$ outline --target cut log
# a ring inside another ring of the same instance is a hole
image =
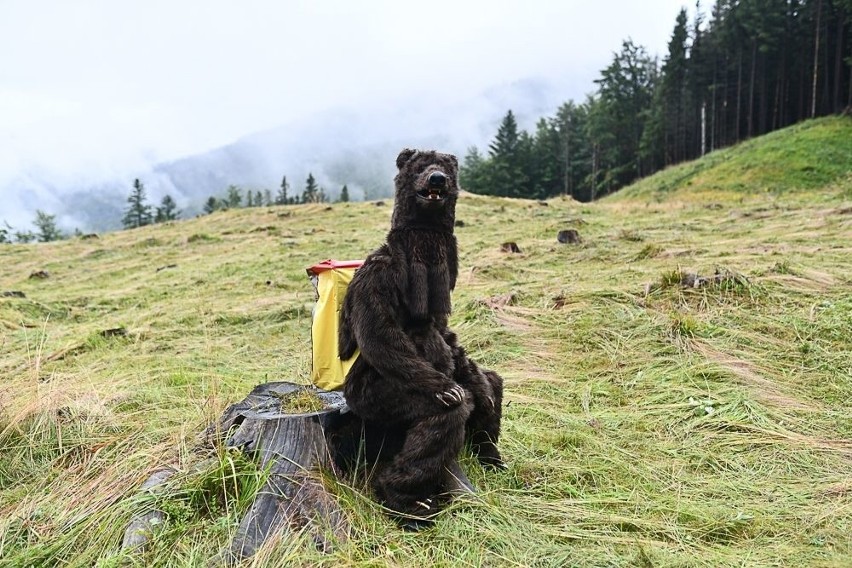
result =
[[[270,476],[242,521],[231,545],[221,556],[224,561],[231,562],[250,556],[275,532],[287,528],[306,528],[320,550],[329,551],[335,541],[342,542],[349,537],[349,525],[345,515],[323,485],[321,475],[323,471],[337,475],[356,462],[361,453],[360,442],[364,433],[363,422],[349,411],[342,394],[284,382],[259,385],[242,401],[226,409],[218,423],[207,429],[206,436],[209,442],[224,440],[227,446],[239,448],[259,458],[261,467],[270,466]],[[456,460],[448,467],[444,487],[446,492],[453,496],[476,493],[474,487]],[[305,394],[313,395],[322,401],[323,409],[300,413],[290,407],[290,399]]]
[[[237,448],[256,458],[261,468],[268,470],[268,477],[240,524],[230,545],[212,560],[211,564],[233,564],[254,554],[266,540],[278,532],[289,529],[305,529],[320,550],[329,551],[336,542],[344,542],[349,537],[349,524],[346,516],[323,484],[322,475],[329,473],[338,477],[361,456],[361,441],[365,431],[363,423],[348,409],[341,393],[322,391],[314,387],[282,382],[257,385],[245,399],[228,407],[218,421],[207,428],[202,435],[204,446],[213,447],[223,443],[228,447]],[[133,547],[145,544],[152,526],[165,518],[160,511],[150,511],[133,518],[126,532],[123,547]],[[443,489],[451,496],[475,493],[475,489],[456,461],[448,467]],[[165,481],[159,473],[151,476],[142,487],[146,490]]]
[[[269,476],[242,521],[229,549],[222,554],[223,561],[232,562],[251,556],[275,531],[289,527],[300,528],[306,526],[320,550],[329,550],[334,540],[346,541],[349,531],[348,522],[333,497],[324,488],[321,478],[322,471],[333,470],[335,462],[334,450],[329,439],[354,417],[340,412],[346,408],[341,393],[320,391],[314,388],[287,383],[267,383],[256,387],[244,400],[228,408],[218,423],[207,430],[208,441],[223,436],[227,447],[235,447],[257,457],[261,468],[268,468]],[[292,404],[299,401],[317,404],[322,408],[300,408]]]

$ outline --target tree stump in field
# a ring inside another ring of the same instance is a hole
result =
[[[347,409],[342,393],[322,391],[314,387],[283,382],[257,385],[245,399],[228,407],[220,418],[202,433],[205,445],[212,446],[222,442],[228,447],[237,448],[258,460],[260,467],[269,469],[269,477],[241,522],[231,544],[213,560],[212,564],[231,564],[253,555],[267,539],[281,530],[306,528],[319,549],[328,552],[336,542],[344,542],[349,536],[348,519],[321,481],[323,472],[338,476],[355,465],[361,453],[365,429],[360,419]],[[157,510],[133,517],[125,535],[124,547],[143,546],[150,534],[151,525],[164,520],[164,514]],[[451,495],[475,493],[475,489],[456,461],[448,468],[445,489]],[[143,485],[143,490],[153,490],[155,486],[165,482],[171,474],[171,469],[168,474],[156,473]]]
[[[557,241],[562,244],[578,244],[582,242],[582,239],[579,233],[576,229],[568,229],[564,230],[560,230],[557,235]]]
[[[309,531],[318,547],[329,550],[334,539],[344,541],[348,536],[348,522],[333,497],[325,490],[320,477],[322,471],[333,471],[343,456],[335,455],[338,444],[333,439],[356,419],[351,413],[342,413],[346,403],[341,393],[320,391],[310,387],[281,382],[258,385],[243,401],[228,407],[217,423],[207,429],[207,438],[211,441],[224,438],[227,447],[235,447],[257,457],[261,468],[269,468],[269,477],[241,522],[230,548],[222,553],[224,561],[238,560],[252,555],[268,537],[283,528],[309,526]]]

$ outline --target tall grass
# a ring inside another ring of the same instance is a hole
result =
[[[359,486],[346,479],[327,482],[352,521],[352,537],[327,555],[316,550],[308,534],[281,533],[245,565],[358,566],[845,566],[852,557],[852,419],[847,408],[852,395],[852,214],[852,153],[830,154],[851,140],[849,121],[834,119],[813,122],[688,166],[696,172],[726,171],[712,191],[694,191],[668,171],[616,199],[585,205],[564,198],[535,203],[465,195],[459,201],[461,267],[451,323],[475,359],[505,375],[506,401],[501,445],[510,469],[490,474],[467,458],[463,465],[481,492],[456,503],[429,529],[415,534],[399,530]],[[312,292],[303,268],[326,257],[359,258],[381,243],[388,226],[391,207],[354,203],[222,212],[191,220],[51,244],[0,247],[0,290],[21,290],[26,298],[0,297],[0,566],[202,566],[228,543],[265,473],[234,451],[200,451],[196,435],[230,403],[241,398],[257,383],[274,380],[308,382]],[[806,154],[819,147],[832,160],[814,160],[808,184],[794,171],[781,192],[765,192],[766,182],[777,177],[778,148]],[[133,515],[155,506],[166,514],[145,550],[121,551],[121,535]],[[153,471],[168,466],[179,472],[157,492],[139,494],[138,487]],[[582,245],[557,243],[558,229],[579,228]],[[521,254],[499,252],[506,240],[518,242]],[[48,280],[28,280],[31,271],[49,270]],[[738,177],[736,163],[754,163],[748,174]],[[102,330],[125,327],[127,335],[103,336]]]

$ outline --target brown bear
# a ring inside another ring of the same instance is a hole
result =
[[[459,195],[457,158],[451,154],[405,149],[398,155],[393,216],[386,243],[370,254],[355,275],[344,298],[339,336],[340,357],[346,361],[360,348],[360,355],[345,378],[344,393],[349,407],[364,423],[368,438],[380,438],[384,459],[377,457],[371,483],[374,493],[383,504],[403,518],[428,516],[437,511],[449,467],[457,458],[466,440],[483,465],[503,467],[497,445],[500,429],[503,381],[497,373],[481,369],[468,357],[447,324],[451,309],[451,292],[456,282],[458,252],[454,233],[456,201]]]

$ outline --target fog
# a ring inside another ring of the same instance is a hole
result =
[[[168,192],[190,211],[206,195],[223,192],[229,183],[273,190],[286,174],[294,191],[300,191],[308,171],[332,194],[347,182],[354,195],[376,196],[389,187],[394,157],[402,146],[428,145],[462,154],[469,145],[485,145],[510,107],[527,127],[568,99],[581,100],[594,89],[593,81],[627,36],[662,57],[681,2],[671,0],[590,2],[586,1],[463,2],[434,1],[429,3],[221,1],[193,2],[51,2],[3,0],[0,23],[0,220],[25,229],[38,209],[56,214],[64,230],[114,228],[135,176],[142,179],[153,202]]]

